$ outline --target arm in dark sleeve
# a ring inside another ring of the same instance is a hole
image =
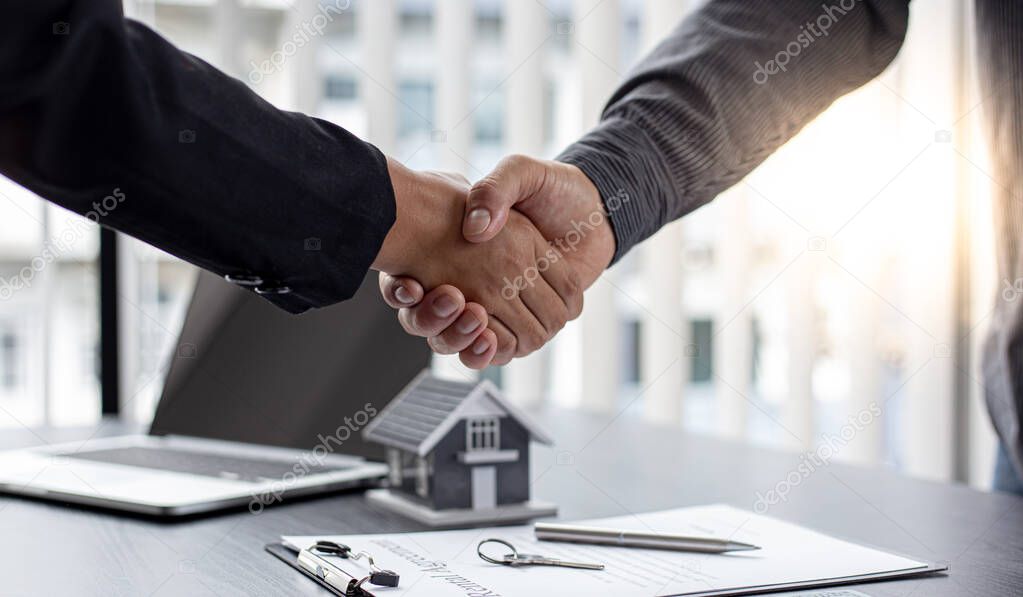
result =
[[[893,60],[904,38],[908,19],[908,1],[885,0],[781,0],[761,3],[744,0],[708,0],[634,69],[609,101],[599,125],[560,155],[558,160],[576,165],[595,183],[607,207],[617,243],[615,260],[668,223],[701,206],[743,178],[837,98],[874,78]]]
[[[384,156],[375,148],[329,122],[273,108],[244,85],[193,56],[179,50],[142,24],[124,19],[120,0],[0,0],[0,172],[42,197],[216,273],[252,277],[262,291],[285,291],[266,298],[294,313],[350,298],[361,282],[395,219],[394,197]],[[97,202],[112,194],[120,200],[112,210]]]

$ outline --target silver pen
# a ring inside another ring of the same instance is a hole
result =
[[[535,537],[540,540],[581,543],[627,547],[658,549],[704,553],[723,553],[735,551],[747,551],[761,549],[755,545],[723,539],[620,530],[604,528],[548,523],[536,523],[534,527]]]

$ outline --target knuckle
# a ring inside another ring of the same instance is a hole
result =
[[[581,292],[568,303],[569,309],[569,321],[577,319],[581,314],[584,308],[584,297]]]
[[[435,336],[426,339],[429,346],[435,353],[444,355],[451,354],[458,351],[453,350],[444,339],[443,337]]]
[[[533,352],[540,348],[544,343],[547,337],[547,332],[538,325],[530,325],[518,339],[516,354],[518,356],[524,356]]]
[[[513,154],[506,157],[503,164],[510,169],[517,169],[522,167],[531,162],[531,158],[523,154]]]
[[[550,341],[557,333],[561,331],[566,324],[570,319],[570,311],[566,306],[565,308],[559,309],[555,318],[548,327],[546,336],[544,339],[544,343]]]
[[[583,293],[582,288],[582,283],[580,274],[573,268],[567,268],[565,276],[565,288],[568,295],[572,297],[581,297]]]
[[[565,273],[562,285],[564,294],[562,296],[568,311],[568,320],[574,320],[581,314],[584,302],[584,291],[579,273],[573,268],[569,268]]]
[[[495,358],[495,363],[500,364],[505,364],[510,361],[512,357],[516,354],[518,347],[517,339],[513,335],[499,336],[498,346]]]
[[[493,174],[488,174],[474,184],[471,188],[471,201],[474,205],[479,204],[488,203],[496,196],[495,194],[500,184]]]
[[[546,330],[540,329],[539,330],[535,330],[529,334],[528,340],[529,352],[537,350],[544,345],[548,336]]]
[[[419,335],[416,330],[416,329],[411,320],[412,316],[409,310],[403,308],[398,311],[398,319],[400,324],[406,333],[412,335]]]
[[[410,322],[417,334],[422,335],[434,335],[435,331],[436,323],[433,316],[427,311],[417,308],[410,309],[412,314],[410,318]]]
[[[552,338],[567,323],[569,316],[569,308],[565,303],[556,297],[552,297],[550,302],[543,308],[543,312],[540,321],[543,334],[541,341],[543,345]]]
[[[390,306],[394,306],[394,294],[395,289],[391,277],[387,274],[381,272],[378,277],[378,287],[383,298]]]
[[[453,327],[447,329],[438,336],[438,340],[452,353],[458,352],[464,349],[472,337],[463,335]]]
[[[502,251],[495,256],[499,261],[499,269],[495,271],[513,272],[516,275],[522,275],[532,266],[532,261],[529,256],[519,251]]]
[[[462,351],[459,355],[459,359],[463,365],[471,369],[483,369],[487,364],[479,360],[476,355]]]

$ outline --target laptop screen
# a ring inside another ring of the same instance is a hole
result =
[[[261,298],[204,271],[200,273],[151,427],[152,435],[176,434],[311,450],[321,444],[336,452],[380,459],[383,451],[362,441],[361,429],[420,371],[429,365],[430,353],[424,340],[405,335],[393,312],[380,298],[375,274],[369,275],[353,299],[296,316],[286,313]]]

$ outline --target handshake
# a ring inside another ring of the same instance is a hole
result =
[[[400,323],[409,334],[425,337],[435,353],[458,354],[466,366],[477,369],[503,364],[539,349],[582,311],[583,293],[609,264],[615,252],[615,240],[598,190],[582,171],[573,165],[515,155],[503,159],[494,171],[473,185],[459,175],[413,171],[392,160],[387,161],[396,201],[396,219],[372,267],[380,272],[380,288],[386,302],[397,310]]]

